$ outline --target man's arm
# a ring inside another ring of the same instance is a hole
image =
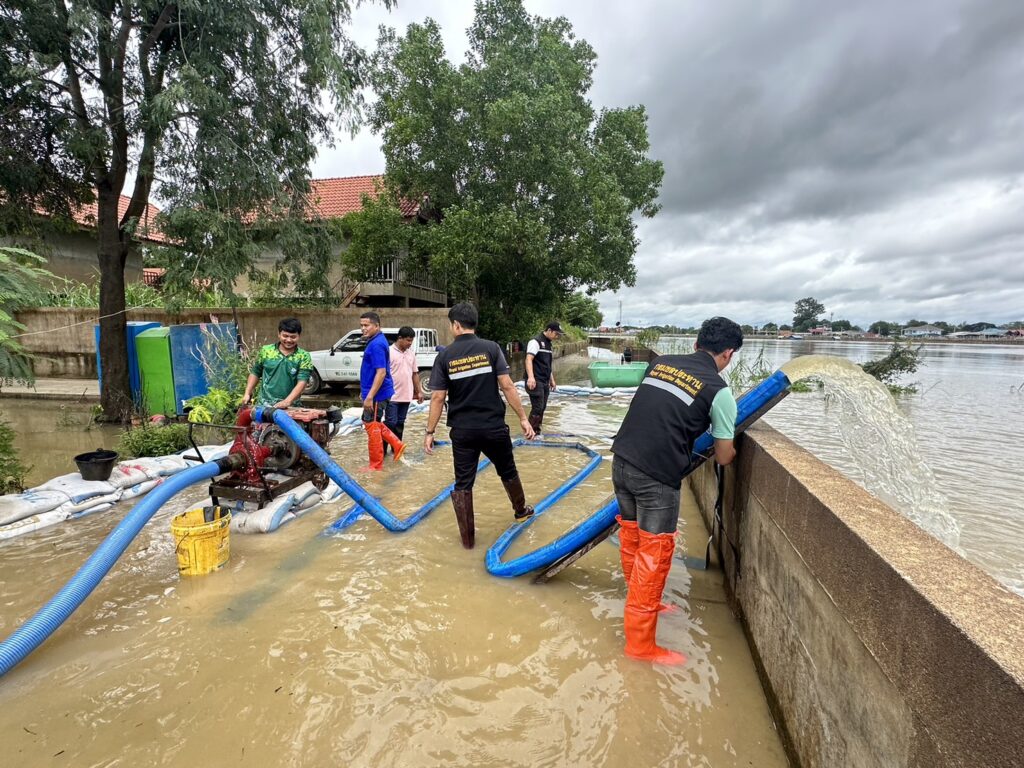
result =
[[[363,403],[363,408],[372,408],[376,394],[380,389],[386,377],[386,368],[377,368],[373,382]]]
[[[253,392],[260,379],[257,375],[250,373],[247,379],[247,382],[241,403],[243,405],[248,405],[251,403]]]
[[[736,453],[733,439],[714,439],[714,457],[716,462],[720,465],[724,466],[729,464],[734,460]]]
[[[737,412],[737,405],[730,389],[726,387],[718,392],[713,400],[711,410],[711,429],[714,440],[714,458],[719,465],[725,466],[732,462],[736,455],[734,443],[735,427]]]
[[[417,402],[422,403],[424,399],[419,376],[419,371],[414,368],[412,372],[412,379],[414,398]]]
[[[502,374],[497,377],[498,383],[500,388],[504,394],[506,400],[513,409],[519,418],[523,433],[528,439],[533,439],[535,435],[534,429],[530,424],[518,393],[513,382],[508,374]]]
[[[539,352],[540,346],[536,339],[531,339],[527,345],[527,352],[525,360],[525,367],[527,375],[526,387],[530,390],[536,389],[536,381],[534,373],[534,358]]]
[[[447,393],[447,390],[435,390],[431,391],[431,396],[427,427],[424,442],[424,449],[427,454],[432,454],[433,450],[434,437],[434,433],[440,420]]]

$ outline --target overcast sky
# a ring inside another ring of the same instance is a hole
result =
[[[833,2],[825,0],[708,3],[704,0],[635,0],[631,3],[595,3],[584,0],[526,0],[532,14],[566,17],[599,55],[591,97],[596,108],[645,104],[654,156],[666,165],[659,216],[639,222],[638,285],[598,296],[607,324],[618,320],[620,299],[623,323],[693,325],[716,313],[743,323],[791,322],[794,301],[809,295],[820,300],[829,314],[866,326],[876,320],[1012,321],[1024,318],[1024,6],[1023,0],[924,0]],[[430,14],[442,26],[450,59],[462,60],[473,9],[469,1],[401,2],[392,13],[367,5],[355,11],[353,37],[372,49],[380,23],[401,28]],[[316,177],[381,173],[385,169],[378,138],[366,130],[322,152],[313,169]]]

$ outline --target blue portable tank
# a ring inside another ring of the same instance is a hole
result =
[[[216,369],[227,371],[227,361],[220,358],[217,353],[217,348],[209,343],[208,334],[223,342],[219,347],[237,354],[236,335],[236,327],[234,323],[202,323],[170,326],[170,342],[175,401],[180,412],[184,402],[191,398],[207,394],[209,386],[204,360]]]

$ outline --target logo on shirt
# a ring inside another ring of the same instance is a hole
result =
[[[449,379],[454,380],[490,373],[493,371],[490,359],[485,353],[449,360],[448,363],[448,371]]]
[[[687,405],[691,405],[697,395],[701,392],[705,385],[702,380],[676,367],[665,364],[656,364],[641,384],[655,387],[667,392],[680,399]]]

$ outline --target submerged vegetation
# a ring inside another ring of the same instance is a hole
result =
[[[901,385],[896,383],[901,375],[915,373],[920,364],[921,346],[915,346],[911,343],[901,343],[895,340],[886,356],[878,360],[868,362],[861,364],[862,369],[868,374],[885,384],[895,394],[912,394],[918,391],[915,384]]]
[[[30,469],[22,463],[13,444],[15,435],[14,430],[0,418],[0,495],[22,492],[24,488],[24,481]]]
[[[131,458],[163,456],[179,452],[189,447],[188,424],[176,423],[177,424],[161,425],[145,424],[125,431],[120,437],[116,449],[122,459]]]

